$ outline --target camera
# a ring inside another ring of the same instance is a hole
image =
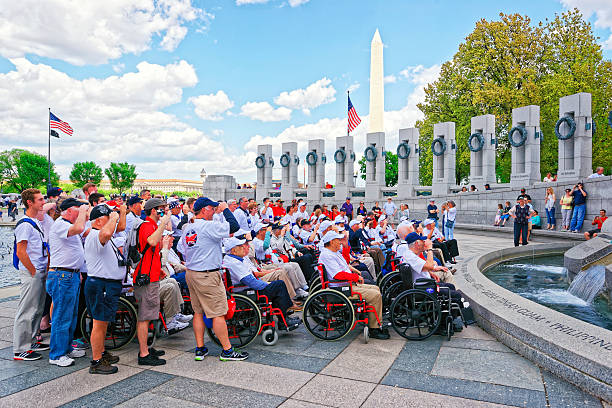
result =
[[[146,285],[150,283],[150,276],[146,274],[144,274],[138,273],[133,282],[134,286],[141,287]]]
[[[118,258],[117,261],[119,267],[126,267],[127,265],[127,263],[124,257],[120,257],[122,258]]]

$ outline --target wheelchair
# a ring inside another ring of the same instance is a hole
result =
[[[278,316],[286,326],[285,317],[280,309],[273,307],[271,302],[266,295],[261,294],[257,291],[243,286],[234,286],[232,283],[230,273],[227,268],[222,268],[222,275],[228,298],[231,303],[235,304],[235,309],[231,317],[226,317],[226,321],[230,343],[232,347],[241,348],[245,347],[255,340],[258,335],[261,334],[263,344],[271,346],[276,344],[279,336],[274,316]],[[207,325],[207,331],[209,336],[219,347],[221,344],[214,332],[213,328]],[[241,289],[246,288],[245,290],[238,292],[234,289]]]
[[[460,307],[452,298],[449,288],[438,286],[435,280],[419,278],[413,283],[413,270],[409,265],[403,264],[398,267],[401,281],[394,284],[391,289],[395,294],[390,297],[391,303],[389,307],[389,318],[392,326],[397,333],[408,340],[423,340],[437,333],[445,336],[449,341],[454,333],[454,319],[460,317],[464,327],[468,324]]]
[[[105,339],[105,349],[109,350],[113,350],[121,348],[128,344],[135,338],[137,330],[137,308],[138,304],[134,296],[132,286],[124,284],[121,294],[118,300],[117,308],[114,321],[109,322]],[[168,332],[162,303],[160,306],[159,319],[149,322],[148,346],[152,347],[155,343],[158,337]],[[86,307],[80,317],[78,323],[84,337],[89,343],[93,324],[93,319]]]
[[[360,294],[352,291],[352,283],[347,281],[329,280],[324,265],[318,263],[317,267],[320,276],[321,288],[317,291],[311,293],[305,303],[303,311],[303,322],[308,332],[317,338],[326,341],[335,341],[343,338],[360,323],[364,324],[363,332],[365,343],[369,342],[368,313],[373,312],[380,326],[381,321],[374,308],[366,303]],[[353,296],[358,296],[354,299],[349,298]]]

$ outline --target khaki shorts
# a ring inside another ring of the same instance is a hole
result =
[[[197,272],[187,269],[186,274],[186,281],[189,288],[192,308],[196,314],[203,313],[209,318],[213,318],[225,315],[228,310],[227,297],[225,288],[219,272]]]
[[[159,282],[152,282],[142,287],[134,286],[134,295],[138,303],[138,321],[147,321],[159,319],[160,305],[160,295],[159,290],[160,286]]]

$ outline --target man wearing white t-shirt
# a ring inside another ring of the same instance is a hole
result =
[[[305,219],[306,220],[310,218],[310,217],[307,211],[306,210],[306,203],[303,201],[298,204],[298,210],[295,214],[296,219],[299,218]]]
[[[125,274],[125,268],[119,268],[118,263],[120,255],[111,242],[114,233],[120,220],[120,214],[113,211],[105,204],[101,204],[94,207],[90,212],[91,230],[85,239],[84,254],[88,270],[88,277],[85,284],[84,289],[87,308],[93,320],[93,326],[90,339],[93,356],[89,370],[90,374],[112,374],[117,372],[118,368],[112,365],[120,359],[105,351],[104,344],[108,323],[115,320],[115,316]],[[123,223],[125,223],[125,212],[122,210]]]
[[[266,223],[270,223],[274,222],[274,216],[272,207],[270,205],[270,200],[267,196],[263,201],[263,207],[260,211],[260,214],[262,222]]]
[[[50,256],[50,266],[46,283],[47,290],[53,301],[53,322],[51,329],[49,363],[64,367],[74,364],[74,358],[85,356],[85,350],[73,349],[72,341],[77,322],[80,282],[80,269],[84,261],[84,253],[80,234],[84,231],[87,213],[89,206],[85,203],[69,197],[60,204],[61,215],[51,226],[49,234]]]
[[[13,332],[13,344],[14,360],[36,360],[42,357],[37,351],[49,350],[49,345],[35,341],[35,336],[41,321],[46,297],[45,285],[48,262],[48,247],[43,232],[43,228],[37,216],[45,204],[44,197],[38,189],[25,189],[20,196],[26,208],[25,215],[17,224],[14,231],[16,247],[15,254],[19,261],[18,266],[19,275],[21,282],[19,303],[15,317]]]

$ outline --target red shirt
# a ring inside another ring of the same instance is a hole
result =
[[[606,221],[608,217],[607,216],[603,217],[599,216],[592,222],[592,225],[597,225],[597,229],[601,229],[602,228],[602,224]]]
[[[273,215],[276,217],[277,216],[282,216],[286,215],[286,210],[281,206],[272,206]]]
[[[149,274],[151,282],[156,282],[160,280],[161,268],[161,240],[154,249],[148,247],[141,260],[137,268],[138,271],[143,274]],[[154,233],[158,227],[156,222],[149,217],[147,217],[145,221],[140,225],[138,240],[139,238],[139,250],[142,252],[146,246],[148,237]]]

